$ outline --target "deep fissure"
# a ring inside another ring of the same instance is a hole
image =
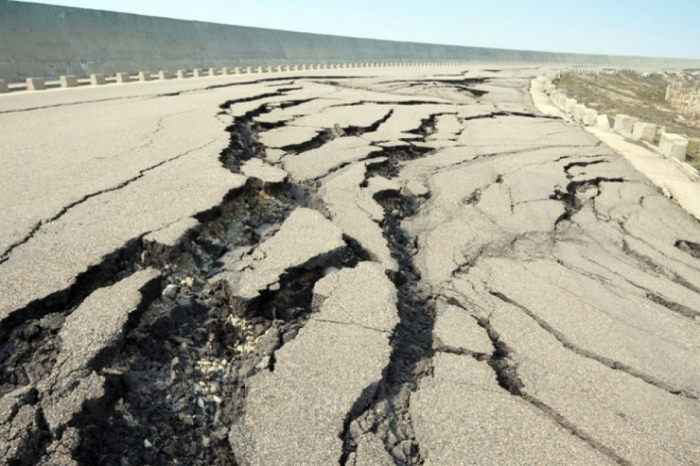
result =
[[[392,192],[384,192],[374,197],[385,210],[383,229],[392,255],[399,265],[399,271],[391,277],[397,287],[399,322],[390,340],[392,351],[389,364],[380,382],[370,387],[376,396],[368,402],[366,396],[358,399],[364,403],[356,404],[346,417],[342,434],[343,450],[339,461],[341,465],[346,464],[357,448],[358,436],[367,434],[378,436],[397,465],[422,464],[420,447],[416,439],[409,410],[410,393],[415,391],[421,378],[432,372],[431,361],[434,353],[432,337],[435,315],[435,308],[432,295],[422,282],[413,264],[412,258],[416,251],[416,244],[399,224],[402,220],[415,214],[419,206],[419,199]]]
[[[578,195],[589,189],[595,189],[596,193],[593,198],[599,196],[601,192],[601,184],[605,182],[610,183],[623,183],[625,180],[621,178],[614,178],[596,177],[596,178],[578,181],[572,181],[567,184],[565,192],[560,189],[555,189],[554,193],[549,198],[563,203],[565,211],[555,222],[555,226],[565,221],[570,221],[572,217],[582,209],[585,204]]]
[[[286,272],[280,277],[279,290],[265,292],[252,302],[234,304],[224,283],[208,280],[218,269],[218,258],[235,247],[252,247],[274,232],[294,207],[307,206],[313,194],[303,187],[289,184],[260,187],[253,183],[238,195],[199,217],[204,222],[186,244],[184,250],[165,255],[173,262],[167,268],[167,280],[180,289],[173,298],[163,297],[155,301],[138,326],[128,337],[121,356],[112,363],[116,368],[131,364],[114,388],[117,401],[107,419],[84,429],[82,445],[77,454],[84,462],[127,459],[131,461],[167,464],[175,459],[212,464],[235,464],[235,454],[228,442],[225,426],[244,412],[245,379],[260,370],[274,370],[274,351],[294,337],[310,315],[313,286],[328,267],[340,268],[355,265],[364,252],[349,240],[345,248]],[[251,120],[255,115],[249,114],[243,119],[236,119],[229,128],[231,143],[221,156],[222,164],[234,172],[239,171],[241,162],[264,155],[262,145],[256,141],[258,128]],[[259,108],[256,114],[264,112],[266,108]],[[146,438],[152,447],[143,445]]]

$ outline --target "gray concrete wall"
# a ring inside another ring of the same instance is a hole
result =
[[[588,64],[619,67],[700,68],[700,61],[553,53],[437,45],[341,37],[169,19],[109,12],[0,0],[0,79],[15,83],[31,76],[57,79],[60,75],[71,74],[81,78],[94,73],[113,75],[118,72],[158,71],[197,68],[294,64],[360,62],[422,62],[429,61],[538,62]]]

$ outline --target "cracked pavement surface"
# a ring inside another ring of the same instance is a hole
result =
[[[614,151],[569,121],[538,113],[528,88],[541,69],[425,69],[308,72],[271,79],[211,78],[210,84],[171,82],[7,96],[0,98],[0,124],[3,128],[0,183],[0,456],[6,464],[80,465],[195,464],[285,465],[606,464],[639,465],[693,465],[700,455],[700,223]]]

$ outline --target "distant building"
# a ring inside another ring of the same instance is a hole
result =
[[[667,103],[683,115],[695,118],[700,116],[700,78],[696,77],[682,77],[677,79],[667,87],[665,99]]]

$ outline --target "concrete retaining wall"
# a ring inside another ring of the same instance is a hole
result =
[[[93,74],[112,76],[119,72],[136,73],[143,70],[156,74],[161,70],[258,66],[268,66],[321,63],[478,61],[485,62],[550,63],[588,64],[617,67],[652,67],[676,69],[700,66],[700,60],[682,60],[553,53],[437,45],[341,37],[168,19],[120,13],[0,0],[0,78],[8,82],[19,82],[28,77],[42,77],[48,80],[57,79],[62,75],[72,75],[83,79]]]

